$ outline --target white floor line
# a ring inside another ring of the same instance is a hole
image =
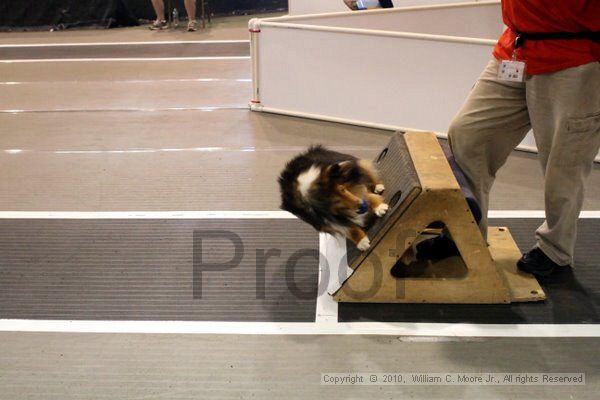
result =
[[[488,214],[488,218],[535,218],[533,219],[541,218],[545,218],[545,212],[542,210],[490,210]],[[595,211],[582,211],[579,218],[585,219],[596,218],[600,218],[600,211],[593,210]]]
[[[187,61],[191,60],[198,61],[227,60],[249,60],[251,56],[216,56],[214,57],[162,57],[140,58],[71,58],[49,59],[24,59],[4,60],[0,60],[0,63],[6,64],[19,63],[49,63],[53,62],[57,63],[68,62],[109,62],[138,61]]]
[[[106,46],[141,45],[150,45],[173,44],[216,44],[239,43],[249,43],[249,40],[198,40],[196,41],[150,41],[116,42],[84,42],[62,43],[39,43],[21,44],[17,43],[7,44],[0,44],[0,48],[10,48],[33,47],[70,47],[75,46],[79,47],[92,46]]]
[[[0,332],[47,332],[80,333],[117,333],[176,334],[224,334],[247,335],[382,335],[405,336],[462,337],[600,337],[600,324],[475,324],[453,323],[387,323],[375,322],[341,323],[285,323],[251,322],[158,321],[125,321],[49,320],[0,319]]]
[[[338,303],[329,294],[331,290],[330,286],[337,281],[335,277],[337,269],[336,267],[342,263],[335,254],[331,254],[331,250],[341,249],[345,249],[345,244],[342,240],[334,247],[327,245],[333,240],[337,239],[325,233],[320,233],[319,238],[319,257],[318,292],[316,300],[316,309],[315,320],[317,324],[329,324],[338,322]],[[341,262],[335,262],[330,260],[336,260]]]
[[[295,216],[285,211],[146,211],[97,212],[44,211],[4,211],[0,213],[0,219],[295,219]]]
[[[119,149],[91,150],[78,149],[68,150],[45,150],[23,149],[0,149],[0,153],[15,155],[34,153],[69,154],[122,154],[145,153],[154,153],[199,152],[205,153],[218,152],[272,152],[283,151],[298,152],[302,151],[306,148],[302,146],[284,146],[280,147],[263,147],[259,148],[253,147],[204,147],[182,148],[141,148]],[[339,151],[352,151],[353,147],[340,147],[336,146],[331,147]],[[361,147],[363,150],[368,148]]]
[[[170,112],[191,111],[210,112],[228,110],[247,110],[249,106],[241,104],[237,106],[218,106],[196,107],[176,107],[154,108],[104,108],[100,109],[86,108],[76,109],[78,108],[48,109],[32,109],[28,110],[20,109],[0,109],[0,114],[9,114],[14,115],[18,114],[67,113],[82,113],[119,112]]]
[[[97,212],[93,211],[15,211],[0,211],[0,219],[119,219],[189,219],[212,218],[272,218],[277,219],[281,218],[292,219],[296,217],[289,213],[284,211],[101,211]],[[540,210],[495,210],[489,212],[489,218],[544,218],[544,211]],[[600,218],[600,211],[583,211],[579,218],[588,219],[595,219]]]
[[[0,81],[0,85],[30,85],[51,84],[55,85],[72,84],[81,84],[104,83],[109,82],[112,84],[116,83],[123,84],[128,84],[163,83],[167,82],[180,83],[201,83],[224,82],[233,82],[250,83],[253,81],[249,78],[184,78],[182,79],[136,79],[114,80],[67,80],[37,81]]]

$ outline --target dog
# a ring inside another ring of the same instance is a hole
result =
[[[281,195],[281,209],[289,212],[311,225],[318,231],[333,234],[340,234],[351,240],[359,250],[364,251],[370,247],[370,240],[363,229],[374,216],[381,217],[385,215],[389,208],[381,195],[385,188],[374,165],[369,160],[359,159],[353,156],[332,151],[320,145],[315,145],[295,157],[286,164],[278,179]]]

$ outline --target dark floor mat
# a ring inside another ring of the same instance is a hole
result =
[[[67,45],[8,47],[3,49],[0,53],[0,59],[5,60],[28,59],[60,59],[83,58],[142,58],[185,57],[213,57],[236,56],[249,56],[249,42],[242,41],[227,43],[184,43],[174,43],[122,44],[95,45],[91,44],[81,45]]]
[[[138,219],[103,220],[67,219],[0,219],[0,318],[45,319],[176,320],[313,322],[315,316],[318,264],[318,234],[302,221],[291,219],[178,219],[160,220]]]
[[[554,324],[600,323],[600,253],[598,249],[598,236],[600,232],[600,219],[582,219],[579,223],[579,233],[575,259],[576,269],[539,280],[547,296],[546,302],[530,303],[515,303],[508,305],[449,305],[427,304],[358,304],[344,303],[339,306],[339,322],[368,321],[462,323],[496,323],[500,324],[523,323]],[[535,243],[534,231],[543,221],[539,219],[491,219],[490,226],[508,226],[514,238],[522,251],[528,251]]]

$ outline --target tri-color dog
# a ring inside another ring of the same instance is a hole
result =
[[[352,240],[361,252],[370,248],[370,240],[363,229],[373,215],[380,217],[386,214],[389,207],[380,195],[384,190],[384,186],[374,165],[369,161],[333,151],[319,145],[310,147],[307,151],[295,157],[287,163],[279,178],[282,201],[281,208],[292,213],[314,227],[317,231],[343,235]]]

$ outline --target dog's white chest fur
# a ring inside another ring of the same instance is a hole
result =
[[[298,189],[303,197],[306,198],[310,189],[313,183],[319,176],[321,172],[320,168],[315,166],[311,166],[308,170],[298,175],[297,181],[298,183]]]

